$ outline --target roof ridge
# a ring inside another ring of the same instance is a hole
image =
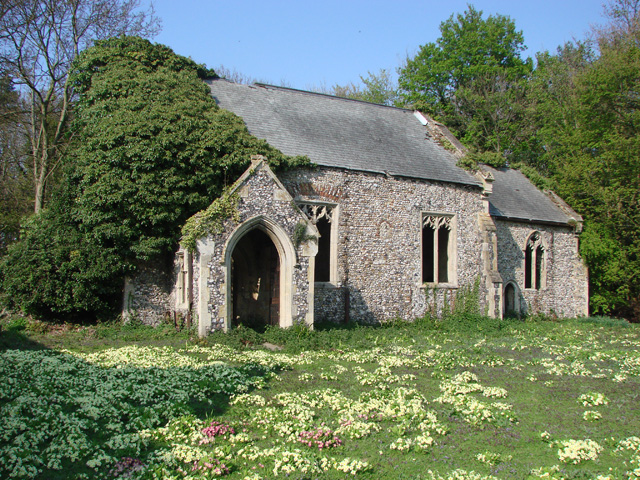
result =
[[[346,97],[342,97],[326,93],[318,92],[283,86],[278,86],[260,82],[255,82],[248,86],[256,86],[268,88],[276,90],[281,90],[290,91],[302,94],[317,96],[322,96],[341,101],[356,102],[377,107],[399,110],[410,113],[412,113],[416,110],[407,108],[388,105],[384,105],[368,101]]]

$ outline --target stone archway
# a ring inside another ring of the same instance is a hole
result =
[[[280,287],[280,259],[276,246],[268,235],[262,229],[255,228],[245,234],[236,244],[231,255],[231,327],[241,325],[259,329],[267,325],[279,325]]]
[[[503,316],[521,316],[520,303],[520,294],[517,285],[512,282],[509,282],[505,285],[503,294],[504,308]]]
[[[293,270],[296,263],[296,254],[292,243],[285,231],[273,221],[263,216],[257,216],[248,220],[235,229],[226,242],[223,255],[226,274],[226,315],[225,330],[236,325],[257,322],[287,327],[292,325],[293,311]]]

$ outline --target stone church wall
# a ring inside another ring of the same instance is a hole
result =
[[[262,217],[275,224],[285,232],[289,242],[293,241],[296,224],[305,221],[304,216],[292,202],[287,192],[277,185],[264,163],[256,169],[252,169],[237,191],[240,197],[238,207],[238,221],[229,219],[225,224],[223,233],[210,237],[213,248],[211,259],[208,264],[208,295],[206,301],[211,322],[206,328],[207,331],[224,329],[230,327],[225,323],[230,314],[226,300],[228,290],[226,285],[229,265],[225,264],[225,250],[226,244],[237,228],[246,222],[257,217]],[[291,272],[291,283],[290,290],[292,306],[291,323],[305,323],[310,307],[310,284],[308,280],[309,270],[309,256],[304,254],[305,244],[296,245]],[[281,287],[281,302],[285,296]],[[197,275],[203,275],[199,270]]]
[[[123,317],[126,319],[134,317],[146,324],[156,326],[172,317],[174,309],[174,272],[169,270],[168,265],[161,262],[157,264],[144,264],[139,266],[138,271],[134,278],[127,278],[125,282],[123,304]]]
[[[231,326],[227,302],[229,265],[224,256],[231,238],[242,238],[241,228],[259,217],[275,224],[294,253],[290,273],[291,323],[315,321],[343,322],[347,319],[369,323],[388,321],[395,318],[412,319],[430,313],[438,315],[455,304],[457,295],[478,284],[481,310],[491,308],[499,315],[503,306],[502,289],[510,283],[517,286],[519,311],[528,314],[542,313],[563,316],[586,315],[588,302],[587,272],[578,253],[577,236],[570,227],[538,225],[489,218],[482,213],[487,207],[482,198],[480,187],[449,184],[323,167],[288,171],[274,176],[265,164],[255,163],[252,169],[242,177],[237,190],[240,198],[238,207],[239,221],[227,220],[223,233],[207,238],[206,262],[200,251],[190,256],[191,311],[206,318],[200,329],[201,334]],[[156,324],[175,311],[184,313],[177,301],[176,280],[180,267],[174,262],[172,273],[164,273],[172,267],[147,265],[125,288],[125,312],[133,312],[147,323]],[[427,214],[451,216],[454,251],[451,277],[447,283],[425,286],[422,281],[422,222]],[[331,228],[336,230],[331,246],[334,265],[329,282],[313,282],[315,246],[308,242],[293,246],[295,226],[308,220],[295,204],[330,206],[335,215]],[[544,281],[540,289],[525,287],[524,249],[528,238],[535,231],[539,232],[544,246]],[[493,283],[497,288],[490,296],[488,288]],[[497,270],[492,266],[497,257]]]
[[[561,317],[588,316],[588,279],[586,269],[578,252],[578,237],[571,227],[551,226],[508,221],[496,219],[498,239],[498,268],[505,286],[510,282],[517,284],[520,297],[520,311],[524,314],[555,314]],[[532,288],[525,288],[525,267],[524,252],[528,238],[536,231],[540,233],[545,250],[543,272],[545,276],[540,289]]]
[[[337,278],[332,282],[317,286],[315,294],[315,321],[345,321],[345,297],[344,287],[348,288],[348,319],[368,322],[386,321],[397,317],[411,319],[422,315],[428,310],[439,311],[454,300],[458,287],[472,285],[481,273],[478,214],[483,209],[479,188],[385,176],[385,175],[326,168],[300,169],[280,174],[280,178],[296,201],[324,202],[338,204]],[[454,214],[456,254],[454,259],[456,278],[445,286],[425,290],[422,281],[422,220],[424,212]]]

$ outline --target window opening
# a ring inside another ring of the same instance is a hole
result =
[[[446,216],[428,215],[423,218],[422,233],[422,250],[423,266],[422,279],[423,283],[447,283],[451,281],[451,246],[450,241],[452,225],[452,216]]]
[[[318,230],[320,236],[318,240],[318,251],[315,258],[315,265],[314,282],[331,282],[332,263],[333,259],[332,250],[332,237],[335,226],[334,218],[335,208],[329,205],[311,204],[301,204],[300,208],[308,217]]]
[[[542,269],[543,253],[543,249],[540,244],[536,249],[536,255],[535,278],[535,289],[541,289]]]
[[[525,251],[525,288],[531,288],[533,275],[532,274],[532,261],[533,253],[531,247],[527,244]]]
[[[330,282],[330,247],[331,243],[330,239],[331,231],[331,225],[328,220],[329,219],[323,217],[317,221],[316,226],[319,232],[320,236],[318,240],[318,251],[316,256],[315,271],[315,276],[314,280],[317,282]]]
[[[542,238],[539,232],[534,232],[528,239],[524,254],[525,260],[525,288],[531,288],[540,289],[543,287],[544,271],[544,248],[542,244]]]

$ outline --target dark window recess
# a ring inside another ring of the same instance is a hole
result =
[[[535,289],[541,289],[542,270],[543,254],[543,250],[542,246],[538,246],[536,250],[536,263],[535,268],[536,272],[535,279]]]
[[[315,276],[314,280],[317,282],[330,282],[330,269],[331,225],[325,216],[317,220],[316,226],[320,234],[318,241],[318,251],[315,262]]]
[[[533,276],[532,265],[533,250],[530,245],[525,250],[525,288],[532,288],[532,280]]]
[[[449,281],[448,276],[448,260],[448,253],[449,231],[445,228],[439,228],[438,231],[438,283],[445,283]]]
[[[423,250],[422,254],[423,262],[423,266],[422,281],[431,283],[435,282],[434,262],[435,254],[434,256],[435,242],[435,229],[429,225],[423,226],[423,239],[422,246]]]

